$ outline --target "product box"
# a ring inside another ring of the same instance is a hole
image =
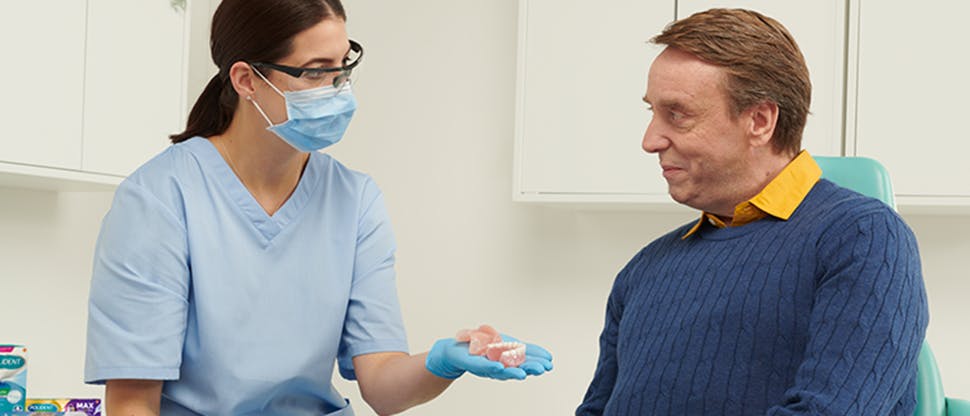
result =
[[[50,416],[52,412],[64,412],[72,415],[76,414],[80,416],[102,416],[102,403],[100,399],[40,399],[32,398],[26,400],[26,411],[35,414],[41,414],[44,416]]]
[[[0,414],[7,412],[22,411],[24,410],[26,395],[27,361],[27,351],[26,347],[19,345],[4,345],[0,344]]]

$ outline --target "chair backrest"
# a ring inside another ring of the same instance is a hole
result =
[[[874,159],[859,157],[832,157],[816,156],[814,158],[823,172],[822,177],[831,181],[843,187],[880,200],[884,202],[895,209],[895,202],[891,180],[888,172],[884,166]]]
[[[895,209],[895,201],[889,174],[885,167],[875,160],[862,157],[830,157],[816,156],[814,158],[822,170],[822,177],[831,181],[842,187],[847,188],[882,201]],[[916,416],[946,416],[946,401],[938,368],[931,349],[925,340],[918,359],[917,392],[917,403]]]

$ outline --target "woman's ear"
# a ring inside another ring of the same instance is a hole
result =
[[[779,111],[778,105],[770,101],[763,101],[750,107],[745,113],[750,123],[748,131],[752,145],[757,147],[769,145],[776,127]]]
[[[244,98],[249,97],[255,94],[255,84],[257,75],[254,72],[253,68],[248,64],[239,60],[231,66],[229,70],[229,76],[233,87],[239,97]]]

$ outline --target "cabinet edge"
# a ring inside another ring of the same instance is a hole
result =
[[[120,176],[40,166],[4,162],[0,162],[0,187],[4,187],[58,191],[113,191],[125,177]]]

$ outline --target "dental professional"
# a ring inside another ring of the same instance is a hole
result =
[[[350,404],[335,389],[330,380],[335,361],[343,378],[356,379],[363,399],[379,414],[393,414],[435,398],[465,371],[491,379],[523,379],[552,369],[550,353],[527,343],[527,361],[516,369],[468,353],[467,344],[443,337],[427,353],[409,355],[395,284],[394,260],[395,244],[381,191],[369,176],[349,169],[319,150],[340,140],[357,106],[349,77],[364,55],[362,46],[347,37],[345,12],[339,0],[223,0],[214,15],[210,43],[212,56],[218,70],[190,112],[186,130],[171,137],[174,144],[139,168],[120,185],[102,225],[96,249],[90,295],[85,374],[86,383],[106,384],[106,411],[113,415],[353,415]]]

